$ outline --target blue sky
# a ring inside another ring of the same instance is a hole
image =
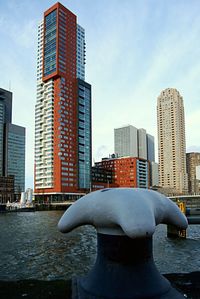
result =
[[[157,131],[156,110],[157,98],[162,89],[170,87],[177,88],[183,97],[185,109],[186,129],[186,145],[187,151],[200,151],[200,59],[200,0],[108,0],[64,0],[60,2],[78,16],[78,22],[86,31],[86,81],[92,85],[93,127],[93,160],[98,161],[101,157],[106,156],[114,151],[114,128],[129,124],[139,128],[145,128],[147,132],[155,136],[157,153]],[[36,100],[36,62],[37,40],[37,24],[42,18],[44,11],[56,2],[55,1],[45,0],[12,0],[6,1],[0,0],[0,87],[11,90],[13,94],[13,123],[26,127],[26,187],[33,187],[34,146],[34,108]]]

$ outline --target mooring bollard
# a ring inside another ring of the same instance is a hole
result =
[[[176,205],[170,200],[161,194],[147,189],[115,188],[111,189],[105,189],[87,194],[74,203],[64,214],[58,223],[58,227],[61,232],[66,233],[81,225],[90,224],[96,228],[97,232],[97,256],[95,264],[91,271],[85,277],[74,279],[72,289],[72,299],[161,299],[180,299],[185,297],[172,287],[168,280],[161,275],[154,264],[152,252],[152,236],[155,230],[156,225],[161,223],[170,224],[182,229],[187,228],[187,219]]]

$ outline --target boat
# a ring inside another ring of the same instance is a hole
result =
[[[9,212],[34,212],[36,209],[34,205],[33,206],[32,198],[32,194],[28,194],[28,196],[27,197],[26,192],[22,192],[21,195],[20,201],[18,202],[11,202],[10,204],[9,200],[6,205],[6,211]]]

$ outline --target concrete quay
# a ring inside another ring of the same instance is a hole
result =
[[[5,299],[20,299],[24,298],[31,299],[71,299],[71,280],[64,281],[66,280],[43,281],[35,280],[21,280],[19,281],[0,281],[0,298]],[[171,282],[173,286],[182,293],[186,295],[188,299],[200,299],[200,272],[182,273],[165,274],[164,276]]]

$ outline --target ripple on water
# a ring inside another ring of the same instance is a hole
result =
[[[86,226],[78,228],[68,234],[63,234],[58,231],[57,224],[63,213],[62,211],[44,211],[46,212],[0,214],[0,225],[1,229],[0,240],[0,251],[1,255],[0,264],[0,280],[33,279],[49,280],[56,279],[68,279],[75,275],[81,275],[87,272],[94,263],[96,252],[96,231],[90,226]],[[185,272],[196,271],[200,269],[200,263],[199,259],[200,253],[200,226],[195,225],[188,227],[188,240],[171,240],[166,237],[166,226],[159,224],[154,235],[154,258],[157,266],[162,273]]]

